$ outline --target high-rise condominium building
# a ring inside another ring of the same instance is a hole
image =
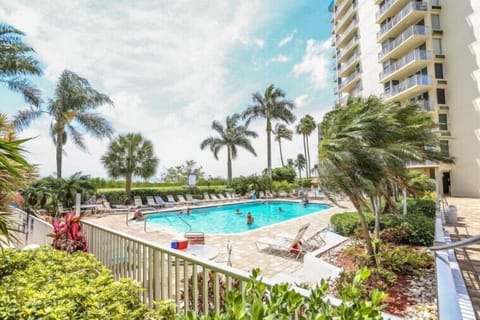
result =
[[[441,138],[439,149],[455,158],[455,164],[409,163],[409,167],[424,172],[434,178],[436,173],[444,193],[457,196],[480,197],[480,0],[426,0],[422,1],[396,0],[333,0],[329,8],[332,13],[332,43],[334,47],[336,92],[338,103],[345,103],[349,95],[366,97],[372,94],[380,96],[387,102],[405,102],[414,99],[438,121],[438,133]]]

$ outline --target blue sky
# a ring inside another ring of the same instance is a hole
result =
[[[117,133],[139,132],[152,141],[160,162],[157,177],[167,168],[191,159],[196,160],[210,176],[226,176],[225,151],[217,162],[209,150],[200,151],[199,143],[214,132],[210,129],[212,120],[224,121],[227,115],[243,111],[251,102],[252,92],[263,92],[268,85],[273,84],[286,92],[287,98],[296,101],[296,118],[310,113],[318,122],[333,105],[333,93],[331,49],[328,41],[331,27],[329,22],[328,1],[192,1],[12,1],[0,0],[0,20],[19,28],[27,34],[25,40],[34,48],[43,67],[44,75],[33,80],[41,90],[44,101],[52,96],[56,81],[62,70],[68,69],[88,79],[96,89],[109,95],[115,103],[114,107],[102,106],[99,110],[113,125]],[[65,176],[80,171],[96,176],[107,176],[99,160],[105,152],[109,142],[87,138],[89,153],[84,153],[71,144],[66,144],[63,170]],[[39,165],[41,175],[51,175],[55,170],[54,147],[48,135],[49,119],[45,117],[35,122],[22,136],[36,138],[27,144],[29,160]],[[261,172],[266,166],[266,141],[263,121],[256,121],[250,126],[260,134],[253,142],[258,157],[241,150],[233,165],[234,176]],[[0,87],[0,98],[1,111],[11,115],[26,105],[20,96]],[[303,150],[301,138],[295,134],[294,140],[283,144],[285,158],[293,158]],[[272,150],[273,166],[280,166],[278,146],[274,145]],[[316,148],[316,139],[312,138],[311,149]]]

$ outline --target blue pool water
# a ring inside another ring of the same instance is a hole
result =
[[[202,231],[209,234],[231,234],[244,232],[318,212],[329,208],[329,206],[324,204],[308,204],[305,208],[300,202],[291,202],[273,201],[269,202],[239,203],[202,208],[192,208],[189,215],[183,214],[179,214],[181,211],[174,211],[148,215],[147,221],[149,225],[168,228],[183,232],[190,231]],[[246,224],[246,217],[248,212],[251,212],[254,218],[254,222],[251,226]],[[236,208],[240,209],[241,214],[236,213]]]

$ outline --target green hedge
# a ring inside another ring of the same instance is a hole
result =
[[[344,236],[352,236],[359,227],[361,227],[361,223],[360,218],[357,212],[347,212],[343,213],[333,214],[330,219],[330,223],[333,227],[334,231]],[[373,231],[375,221],[373,215],[369,213],[365,213],[367,223],[371,231]]]
[[[185,187],[176,187],[169,189],[148,188],[142,189],[132,189],[132,197],[137,196],[143,197],[142,198],[143,203],[147,204],[146,197],[149,196],[161,196],[165,202],[167,199],[167,195],[184,195],[187,193],[191,193],[194,199],[203,199],[203,193],[206,192],[211,193],[226,192],[232,192],[232,190],[228,189],[224,186],[219,186],[218,188],[215,186],[211,186],[210,188],[206,187],[196,187],[193,191],[189,188]],[[116,191],[109,191],[97,192],[100,194],[105,196],[108,201],[112,204],[127,204],[127,193],[123,190],[118,190]],[[130,199],[130,203],[133,203],[133,199]]]
[[[436,212],[436,206],[435,201],[431,200],[421,199],[408,199],[407,202],[407,212],[411,214],[421,214],[427,217],[434,218],[435,218]]]
[[[0,256],[0,319],[147,319],[153,317],[153,311],[140,301],[139,296],[141,289],[135,282],[129,279],[122,279],[116,282],[110,271],[99,262],[93,255],[79,252],[72,254],[46,247],[40,249],[20,251],[6,250]]]

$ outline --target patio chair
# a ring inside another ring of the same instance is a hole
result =
[[[204,199],[204,201],[212,201],[212,200],[207,192],[205,192],[203,193]]]
[[[233,246],[231,240],[229,240],[227,241],[226,250],[224,256],[219,259],[214,261],[221,264],[225,264],[230,267],[232,266],[231,256],[232,254],[232,248]]]
[[[189,240],[189,244],[205,244],[205,239],[204,232],[185,232],[184,237]]]
[[[183,195],[178,194],[178,195],[176,196],[178,200],[178,204],[179,203],[183,205],[186,205],[188,203],[186,199],[185,199]]]
[[[191,194],[186,194],[186,198],[187,202],[192,203],[190,204],[196,205],[200,203],[200,200],[194,199]]]
[[[224,196],[223,194],[219,193],[218,192],[217,196],[220,200],[224,201],[228,201],[229,199]]]
[[[265,198],[265,194],[264,191],[259,191],[258,194],[260,199],[264,199]]]
[[[155,196],[154,199],[155,199],[155,203],[158,205],[165,207],[170,208],[174,206],[174,203],[170,202],[166,202],[159,196]]]
[[[293,239],[280,236],[281,235],[270,238],[267,237],[259,239],[256,242],[257,250],[259,251],[264,249],[281,251],[285,253],[285,256],[293,255],[297,259],[303,255],[304,251],[301,246],[301,240],[309,226],[309,224],[304,224],[298,231],[296,235]]]
[[[212,193],[211,192],[210,197],[213,201],[220,201],[220,199],[218,198],[216,194]]]
[[[130,207],[116,208],[112,208],[112,207],[108,201],[104,201],[103,204],[103,205],[105,209],[105,213],[110,212],[115,213],[128,212],[130,211]]]
[[[134,202],[135,206],[140,208],[145,207],[141,198],[141,196],[134,196]]]
[[[162,207],[165,205],[161,204],[157,204],[154,199],[153,196],[148,196],[146,197],[147,203],[148,205],[152,207]]]
[[[310,236],[308,237],[302,237],[301,242],[302,249],[304,249],[308,251],[310,251],[314,249],[319,248],[326,244],[326,241],[325,241],[328,230],[328,227],[323,227]],[[285,233],[280,233],[279,236],[282,237],[289,239],[294,239],[296,235]]]
[[[168,202],[175,204],[173,205],[181,204],[183,203],[176,201],[174,197],[172,196],[174,195],[169,194],[168,196],[167,194],[167,198]]]

